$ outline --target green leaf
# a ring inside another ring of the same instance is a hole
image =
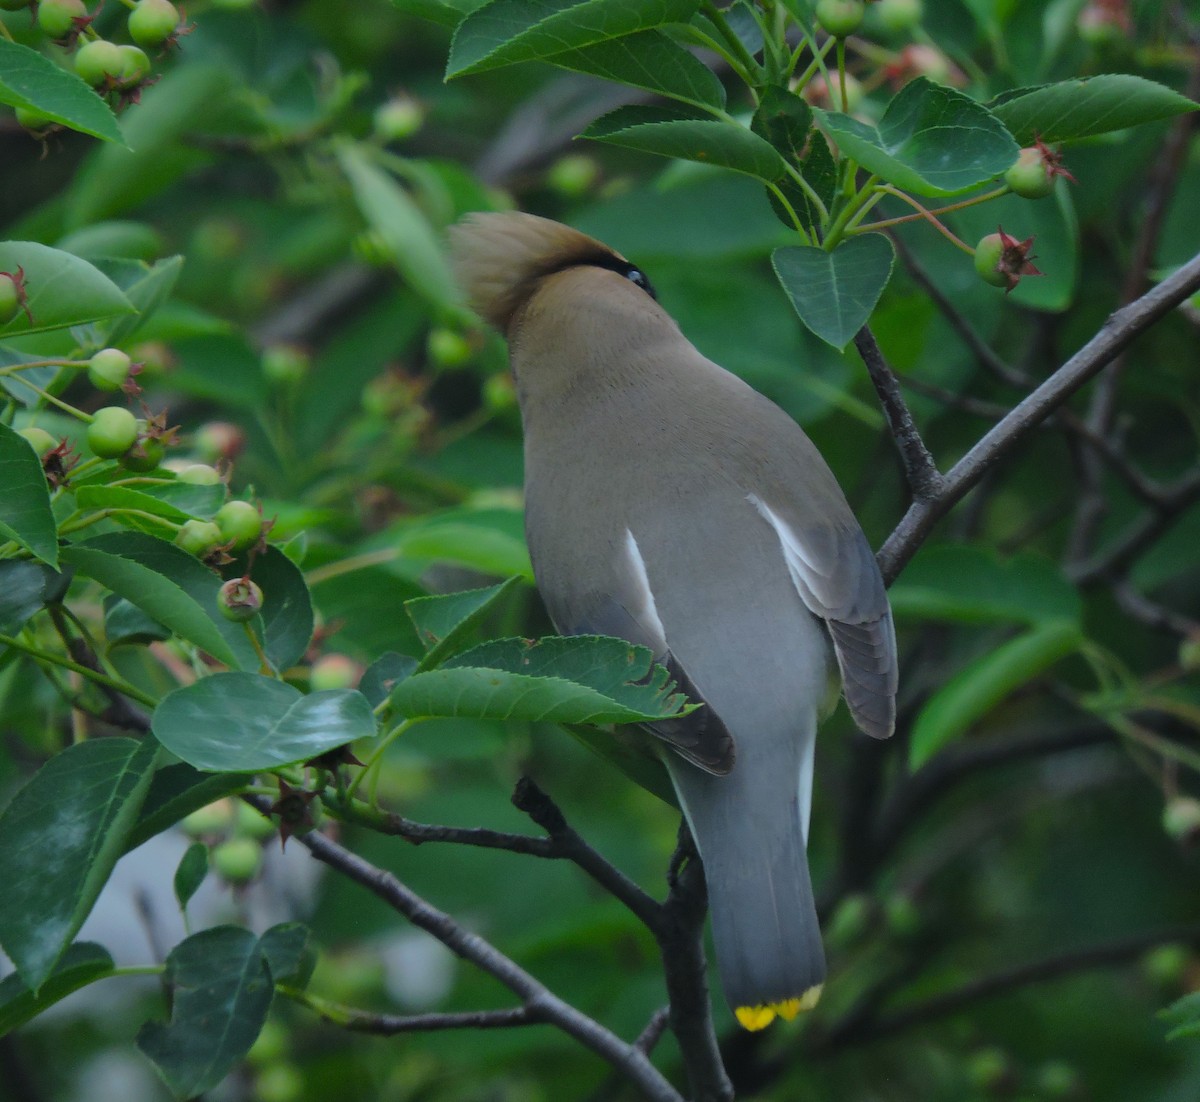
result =
[[[1167,1034],[1167,1040],[1175,1040],[1187,1037],[1200,1036],[1200,992],[1191,992],[1177,1000],[1168,1007],[1158,1012],[1158,1016],[1172,1027]]]
[[[186,910],[187,905],[206,877],[209,869],[208,847],[200,842],[194,842],[186,850],[176,870],[173,881],[174,892],[181,910]]]
[[[632,726],[620,725],[611,730],[601,730],[584,725],[567,723],[561,726],[591,751],[616,768],[632,781],[672,807],[678,807],[678,800],[667,769],[653,748],[655,741],[653,736]]]
[[[339,161],[352,187],[355,199],[363,216],[384,242],[397,269],[411,287],[437,306],[450,308],[460,301],[461,295],[450,272],[435,232],[424,214],[407,192],[389,175],[374,164],[359,146],[347,144],[338,149]]]
[[[390,700],[400,713],[410,717],[445,716],[595,724],[646,722],[685,714],[692,709],[682,694],[676,693],[665,669],[654,665],[650,650],[607,637],[550,637],[537,641],[509,639],[490,642],[453,657],[437,670],[414,674],[394,688]]]
[[[307,985],[315,963],[315,954],[310,943],[310,932],[306,926],[297,922],[276,924],[263,933],[260,940],[260,947],[267,961],[269,971],[275,984],[286,984],[302,988]]]
[[[129,833],[125,847],[127,852],[177,823],[193,812],[242,789],[250,778],[245,774],[221,774],[201,773],[189,765],[180,763],[161,767],[154,775],[142,806],[139,819]]]
[[[514,577],[498,585],[474,590],[415,598],[405,602],[405,607],[427,652],[417,670],[424,671],[437,666],[456,649],[460,647],[468,634],[498,602],[522,580]]]
[[[772,264],[777,276],[803,323],[820,338],[839,350],[848,344],[867,321],[890,277],[894,258],[894,250],[890,240],[880,234],[871,233],[844,240],[831,253],[814,246],[787,246],[773,251]]]
[[[697,0],[584,0],[572,4],[557,0],[492,0],[467,16],[454,34],[445,79],[525,61],[549,58],[564,51],[593,45],[670,23],[687,22],[699,5]]]
[[[1081,598],[1054,560],[1029,552],[1004,560],[989,549],[964,545],[925,546],[915,557],[889,592],[889,600],[896,619],[942,620],[969,624],[1017,622],[1035,624],[1047,621],[1080,621],[1082,610]]]
[[[1200,105],[1167,87],[1131,74],[1105,74],[1038,87],[1012,90],[989,106],[993,114],[1006,126],[1021,146],[1031,145],[1037,138],[1049,143],[1070,141],[1105,133],[1196,110]]]
[[[0,907],[0,941],[27,986],[37,994],[83,923],[124,848],[125,837],[136,818],[151,781],[158,744],[152,739],[137,740],[113,737],[76,743],[46,763],[18,793],[0,816],[0,882],[5,885],[4,907]]]
[[[1041,623],[971,663],[937,691],[924,706],[913,726],[909,759],[910,768],[917,769],[943,747],[962,734],[1010,694],[1080,647],[1083,639],[1078,623],[1058,620]]]
[[[594,121],[580,136],[624,147],[731,169],[770,183],[784,175],[785,167],[779,153],[765,140],[747,128],[731,122],[717,121],[681,108],[667,108],[633,105],[619,108]]]
[[[910,82],[889,104],[877,128],[839,112],[817,111],[819,121],[841,152],[884,180],[904,190],[921,196],[947,196],[967,191],[1004,173],[1015,161],[1020,150],[1003,124],[980,104],[961,93],[922,77]]]
[[[546,59],[552,64],[569,70],[591,74],[624,85],[646,90],[701,107],[724,108],[725,90],[713,72],[692,54],[659,31],[647,30],[618,39],[600,42],[583,48],[557,53]]]
[[[68,253],[34,242],[0,241],[0,271],[14,273],[23,268],[29,310],[34,320],[31,325],[22,311],[0,329],[0,336],[22,335],[60,329],[133,312],[134,308],[117,286],[93,265]],[[19,379],[18,375],[9,380],[15,385]]]
[[[232,646],[226,634],[235,634],[227,629],[242,627],[228,622],[219,627],[216,598],[221,582],[197,560],[176,546],[139,533],[106,535],[62,549],[62,560],[76,567],[78,571],[125,598],[155,620],[225,664],[257,666],[257,657],[242,633],[245,648]]]
[[[417,659],[394,652],[386,652],[378,658],[364,671],[358,687],[359,691],[365,696],[372,708],[376,707],[386,700],[397,684],[416,672],[418,665]]]
[[[169,297],[182,271],[184,259],[181,255],[160,260],[152,265],[133,259],[97,259],[96,266],[112,279],[136,310],[135,314],[119,318],[97,326],[93,341],[96,346],[120,346],[135,334]]]
[[[0,36],[0,102],[16,108],[32,109],[71,129],[108,141],[123,145],[124,141],[115,117],[105,101],[72,71],[61,67],[39,52]]]
[[[88,942],[77,942],[69,946],[36,995],[30,991],[15,971],[0,981],[0,1037],[40,1015],[44,1011],[75,991],[113,972],[114,964],[110,955],[102,946]]]
[[[45,604],[47,575],[45,567],[32,562],[21,560],[0,561],[0,633],[10,635],[18,631]]]
[[[57,529],[52,512],[48,487],[41,462],[27,441],[6,425],[0,425],[0,537],[14,540],[53,569],[58,567]]]
[[[751,122],[751,129],[770,143],[794,168],[798,169],[828,209],[832,201],[837,179],[836,165],[823,135],[813,129],[813,110],[804,99],[782,88],[769,85],[764,91]],[[820,210],[800,185],[788,175],[779,180],[778,186],[805,228],[817,227],[822,221]],[[776,195],[768,191],[768,197],[780,220],[791,229],[793,219],[780,205]]]
[[[272,1002],[273,982],[258,938],[249,930],[225,925],[197,933],[176,946],[167,958],[167,981],[172,993],[170,1022],[145,1024],[137,1036],[138,1047],[156,1066],[170,1089],[181,1099],[191,1098],[215,1087],[245,1056],[260,1032]]]
[[[126,486],[92,485],[81,485],[75,491],[76,504],[82,509],[109,510],[126,510],[146,513],[178,523],[191,519],[193,515],[163,500],[159,496]],[[171,533],[171,528],[139,517],[118,516],[110,518],[115,522],[165,537]]]
[[[253,673],[218,673],[167,694],[155,711],[151,725],[158,740],[181,759],[201,771],[253,773],[302,762],[355,740],[376,735],[376,723],[367,699],[357,691],[331,690],[305,695],[290,685]]]
[[[467,13],[482,5],[485,0],[392,0],[394,6],[403,11],[449,27],[455,27]]]

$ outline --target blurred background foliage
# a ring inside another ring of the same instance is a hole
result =
[[[439,230],[470,209],[517,207],[564,220],[607,241],[649,271],[663,304],[704,352],[752,382],[801,421],[839,476],[873,544],[880,545],[907,505],[904,481],[862,364],[804,332],[765,260],[787,237],[756,182],[569,138],[630,92],[536,63],[443,83],[451,9],[438,1],[211,3],[188,5],[194,27],[154,69],[160,77],[121,118],[129,150],[60,129],[37,138],[0,113],[0,235],[53,245],[86,258],[185,259],[172,295],[125,346],[144,367],[145,400],[182,427],[180,457],[232,461],[234,488],[256,496],[309,581],[320,626],[298,678],[332,655],[364,667],[386,650],[420,652],[404,600],[530,571],[521,537],[521,429],[501,344],[455,305],[427,256]],[[862,747],[841,710],[821,738],[810,851],[826,914],[832,980],[815,1015],[751,1038],[717,1008],[731,1073],[747,1099],[1187,1101],[1200,1095],[1200,1050],[1192,1039],[1168,1043],[1155,1011],[1200,985],[1196,835],[1197,644],[1116,600],[1115,581],[1193,621],[1200,613],[1200,507],[1189,505],[1118,574],[1090,577],[1083,569],[1148,508],[1115,468],[1102,475],[1103,519],[1083,548],[1071,539],[1081,492],[1080,439],[1051,424],[991,473],[895,585],[905,723],[893,747]],[[1158,183],[1180,124],[1166,121],[1072,146],[1066,161],[1078,184],[1037,205],[1012,198],[950,220],[967,241],[1001,226],[1020,237],[1034,235],[1044,276],[1007,297],[978,281],[969,261],[919,223],[898,234],[915,267],[900,265],[871,323],[944,469],[1021,394],[985,368],[927,293],[927,278],[1003,360],[1038,381],[1081,345],[1122,300],[1135,264],[1152,280],[1191,257],[1200,243],[1200,144],[1185,132],[1166,186]],[[622,909],[566,864],[462,847],[421,846],[345,828],[342,841],[480,931],[588,1014],[632,1038],[665,998],[654,942]],[[210,1097],[285,1102],[357,1096],[389,1102],[531,1102],[630,1098],[599,1062],[550,1028],[372,1038],[341,1032],[299,1007],[280,1003],[247,1064]],[[592,845],[659,895],[677,815],[556,729],[440,719],[417,727],[393,747],[380,797],[415,820],[527,830],[507,796],[521,772],[538,778]],[[975,96],[1096,71],[1136,72],[1185,91],[1199,68],[1195,7],[1147,0],[1125,6],[1060,0],[926,0],[922,27],[901,36],[868,24],[877,53],[854,61],[871,103],[885,101],[907,48],[920,44]],[[314,992],[375,1010],[466,1009],[507,1003],[504,993],[335,875],[312,879],[292,863],[279,883],[321,945]],[[108,1006],[68,1007],[3,1042],[0,1097],[16,1101],[167,1097],[128,1041],[158,998],[152,987]],[[1030,740],[1038,752],[1003,754],[924,787],[912,783],[904,734],[938,688],[1022,629],[1065,611],[1090,643],[996,706],[925,767],[925,776],[975,749]],[[1194,469],[1200,414],[1196,309],[1161,324],[1134,346],[1121,379],[1115,439],[1146,476],[1167,482]],[[0,785],[10,791],[71,736],[57,694],[16,658],[0,667]],[[1147,934],[1146,946],[905,1023],[904,1009],[1010,967]],[[111,651],[124,676],[157,692],[173,684],[160,654],[134,642]],[[545,634],[550,625],[528,585],[487,625],[491,634]],[[143,929],[163,917],[144,910],[116,927],[118,962],[152,959]],[[895,1030],[834,1032],[861,999],[902,1023]],[[214,888],[214,916],[249,909],[250,889]],[[1086,18],[1120,9],[1132,19],[1128,33],[1085,32]],[[25,12],[2,15],[16,40],[41,43]],[[108,402],[79,381],[64,396],[87,410]],[[77,424],[43,410],[36,423],[76,439]],[[108,4],[95,25],[116,35],[121,6]],[[1137,256],[1148,218],[1162,217],[1148,256]],[[70,352],[74,338],[51,333],[37,351]],[[209,840],[243,829],[220,821],[199,830]],[[1155,932],[1177,925],[1191,937],[1156,945]],[[169,880],[177,853],[150,871]]]

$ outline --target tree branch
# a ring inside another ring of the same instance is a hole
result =
[[[1017,444],[1142,333],[1200,288],[1200,254],[1136,301],[1112,314],[1098,333],[1088,343],[978,441],[976,445],[946,475],[935,497],[914,501],[877,556],[886,583],[893,581],[938,521],[979,482],[985,472],[1012,452]]]
[[[824,1054],[850,1045],[875,1041],[959,1012],[972,1004],[1030,984],[1044,982],[1082,971],[1122,964],[1159,945],[1180,942],[1200,948],[1200,925],[1184,925],[1157,930],[1073,950],[997,972],[966,983],[958,988],[883,1015],[862,1012],[860,1007],[851,1008],[844,1019],[851,1027],[843,1028],[836,1024],[822,1037],[814,1041],[810,1052]]]
[[[682,1052],[694,1102],[732,1102],[734,1093],[723,1063],[712,1019],[703,938],[707,899],[703,868],[685,820],[680,827],[678,844],[671,861],[669,876],[670,889],[658,938],[668,992],[670,1025]]]
[[[296,838],[316,858],[373,893],[404,917],[439,940],[457,955],[492,976],[520,998],[526,1012],[540,1016],[593,1051],[633,1083],[650,1102],[684,1102],[682,1098],[639,1048],[626,1042],[564,1001],[487,941],[463,926],[416,894],[390,872],[373,865],[316,831]],[[264,797],[252,800],[260,811],[270,805]]]
[[[870,329],[864,326],[855,337],[855,345],[863,360],[878,394],[892,436],[899,450],[910,489],[915,500],[919,502],[935,498],[942,490],[943,478],[922,439],[900,390],[898,380],[886,362]]]

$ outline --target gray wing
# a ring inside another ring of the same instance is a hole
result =
[[[852,717],[863,732],[875,738],[888,738],[894,730],[898,668],[894,628],[885,589],[869,544],[855,521],[845,525],[804,522],[751,494],[750,501],[777,533],[792,580],[810,612],[827,622],[843,681],[843,692]]]
[[[671,650],[664,631],[637,544],[628,530],[622,552],[610,566],[605,592],[593,590],[565,599],[563,593],[542,593],[557,629],[567,634],[598,634],[619,637],[652,650],[656,662],[666,667],[680,692],[702,707],[685,716],[643,725],[656,736],[673,747],[676,752],[706,772],[723,776],[733,769],[735,754],[734,740],[728,729]]]

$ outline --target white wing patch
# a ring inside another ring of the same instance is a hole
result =
[[[636,622],[651,630],[661,643],[660,654],[665,653],[668,647],[665,630],[657,610],[653,593],[651,589],[644,561],[637,542],[631,530],[627,528],[625,535],[625,548],[634,583],[635,607],[626,609]]]
[[[837,565],[836,537],[830,531],[828,539],[822,539],[823,546],[802,543],[790,526],[753,493],[746,497],[774,530],[780,542],[790,577],[807,607],[816,615],[826,616],[829,610],[842,604],[842,598],[833,580]]]

